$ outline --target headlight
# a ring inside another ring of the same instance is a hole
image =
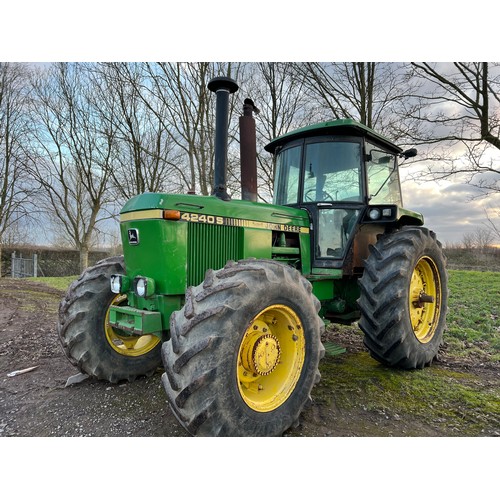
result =
[[[154,281],[150,278],[144,277],[136,277],[134,281],[134,290],[137,295],[141,297],[147,297],[153,295],[155,291],[155,285]]]
[[[137,294],[138,295],[142,297],[146,296],[147,288],[147,283],[146,279],[142,278],[138,278],[135,284],[135,290]]]
[[[110,278],[110,283],[111,291],[116,294],[121,293],[125,293],[129,288],[129,279],[127,276],[119,275],[112,275]]]
[[[371,220],[376,220],[380,218],[381,214],[380,210],[375,208],[370,210],[368,215]]]

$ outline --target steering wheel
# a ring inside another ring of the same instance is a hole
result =
[[[311,196],[311,193],[316,192],[316,188],[311,188],[304,193],[304,200],[307,201],[311,202],[320,201],[329,201],[333,202],[335,201],[331,195],[331,194],[325,191],[322,191],[322,198],[321,200],[317,200],[313,199],[316,197]]]

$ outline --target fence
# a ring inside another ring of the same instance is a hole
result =
[[[37,254],[33,254],[31,258],[23,258],[21,253],[19,257],[16,257],[16,252],[13,252],[11,256],[11,278],[37,277],[38,273],[38,258]]]
[[[34,269],[30,272],[32,268],[32,264],[17,264],[17,260],[21,258],[24,260],[32,261],[36,253],[37,265],[37,276],[51,277],[74,276],[80,274],[80,256],[78,251],[72,249],[25,245],[13,246],[0,246],[1,264],[1,276],[7,277],[29,275],[34,276]],[[108,248],[104,249],[95,249],[89,252],[89,258],[88,265],[92,266],[99,261],[108,257],[122,254],[121,248]],[[23,269],[16,266],[29,265],[29,269]],[[15,257],[14,261],[11,257]]]

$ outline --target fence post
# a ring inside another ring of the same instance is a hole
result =
[[[36,252],[33,256],[33,277],[37,278],[37,272],[38,262],[37,255]]]
[[[11,255],[11,277],[14,278],[15,276],[15,256],[16,252],[13,252]]]

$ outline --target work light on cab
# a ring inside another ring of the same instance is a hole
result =
[[[369,218],[372,220],[377,220],[381,217],[381,213],[379,209],[378,208],[374,208],[369,211]]]

